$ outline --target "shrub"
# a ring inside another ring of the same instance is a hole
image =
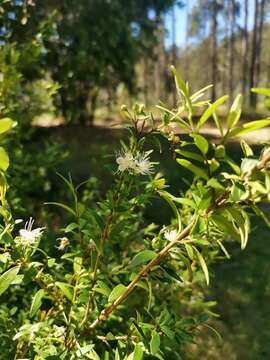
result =
[[[225,96],[212,103],[202,99],[208,87],[190,95],[189,87],[173,68],[180,105],[172,110],[159,106],[163,114],[161,124],[139,104],[135,105],[132,112],[123,105],[122,112],[128,123],[130,139],[116,155],[114,186],[95,203],[96,196],[86,195],[80,196],[84,183],[75,186],[70,178],[61,177],[71,196],[71,203],[54,202],[47,205],[55,205],[65,210],[70,217],[70,222],[61,229],[56,230],[52,244],[45,243],[46,230],[43,226],[36,227],[32,218],[23,227],[20,221],[13,219],[10,208],[6,200],[8,156],[2,147],[0,155],[1,179],[1,213],[3,221],[1,228],[0,281],[0,321],[1,351],[3,359],[18,358],[41,359],[100,359],[104,360],[175,359],[181,359],[186,344],[192,341],[201,324],[207,326],[212,303],[205,300],[202,289],[210,280],[209,266],[215,261],[229,256],[226,246],[227,241],[237,240],[242,249],[246,247],[250,230],[250,215],[255,214],[264,216],[259,203],[269,201],[270,174],[269,169],[270,149],[266,145],[259,157],[255,157],[249,145],[242,140],[243,159],[240,165],[236,163],[227,155],[226,146],[228,141],[243,134],[270,125],[270,119],[260,120],[239,124],[241,113],[241,95],[237,96],[232,105],[224,125],[217,115],[216,109],[228,100]],[[175,153],[177,163],[191,172],[192,178],[187,191],[181,195],[171,193],[165,178],[159,172],[159,164],[151,160],[152,153],[159,140],[160,135],[168,139]],[[173,215],[170,223],[162,227],[147,222],[143,212],[157,198],[162,198],[170,207]],[[210,143],[201,133],[202,126],[212,117],[221,136],[217,143]],[[13,125],[10,119],[1,119],[0,130],[4,135]],[[189,134],[189,139],[184,141],[177,135],[177,127],[184,128]],[[202,115],[195,121],[194,112],[199,107],[204,108]]]

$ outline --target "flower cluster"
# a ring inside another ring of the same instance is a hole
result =
[[[16,242],[20,244],[24,247],[26,247],[34,245],[37,239],[38,240],[40,238],[45,228],[44,227],[40,228],[32,229],[34,222],[33,218],[31,216],[29,220],[25,224],[25,228],[20,230],[19,232],[20,238],[19,236],[19,241]]]
[[[144,175],[148,175],[152,173],[153,171],[153,164],[151,163],[149,158],[147,154],[139,154],[135,156],[129,151],[128,151],[119,155],[116,159],[117,165],[118,163],[118,171],[121,172],[127,171],[131,173],[139,174]]]

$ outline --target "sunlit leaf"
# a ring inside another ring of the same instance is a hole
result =
[[[208,268],[204,259],[200,252],[194,247],[193,247],[195,251],[199,262],[205,277],[206,283],[208,286],[209,284],[209,275]]]
[[[152,334],[150,342],[150,346],[151,354],[155,355],[159,350],[160,346],[160,336],[155,330]]]
[[[132,260],[129,265],[129,267],[135,267],[145,263],[153,259],[156,255],[157,254],[153,251],[149,250],[144,250],[135,255],[135,256]]]
[[[20,269],[20,266],[16,266],[12,268],[11,268],[5,272],[0,276],[0,295],[1,295],[7,290],[11,283],[15,280],[18,273]]]
[[[228,134],[228,138],[239,136],[246,134],[255,130],[260,129],[266,127],[270,125],[270,119],[265,119],[263,120],[258,120],[252,121],[242,125],[242,126],[232,129]]]
[[[204,178],[206,180],[208,180],[208,177],[205,171],[191,163],[190,161],[183,159],[176,159],[177,162],[184,167],[191,171],[197,176]]]
[[[9,166],[9,157],[7,153],[3,147],[0,147],[0,169],[4,170],[5,172]]]
[[[228,97],[228,95],[225,95],[217,100],[212,104],[208,107],[208,109],[204,112],[199,120],[199,121],[196,128],[197,128],[198,131],[202,125],[213,115],[219,106],[223,104],[223,103],[227,101]]]
[[[123,294],[124,294],[127,289],[123,284],[119,284],[115,287],[114,287],[109,296],[108,301],[111,302],[112,302],[118,298]]]
[[[32,302],[29,315],[31,317],[33,317],[39,309],[42,303],[42,298],[44,297],[45,293],[46,292],[42,289],[41,289],[37,291],[37,292],[34,296]]]
[[[10,118],[7,117],[5,118],[0,119],[0,134],[2,134],[6,132],[12,128],[14,126],[15,122]]]

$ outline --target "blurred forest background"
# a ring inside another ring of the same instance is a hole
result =
[[[0,7],[0,40],[1,44],[0,67],[1,72],[0,87],[1,93],[9,92],[18,99],[18,93],[25,104],[31,98],[31,107],[36,116],[46,113],[56,115],[65,123],[93,124],[94,119],[114,117],[122,103],[130,104],[135,100],[143,101],[148,106],[157,104],[160,100],[170,104],[176,104],[174,88],[168,66],[173,63],[195,90],[209,84],[214,84],[211,95],[212,100],[226,93],[233,96],[240,92],[245,95],[246,110],[253,113],[256,109],[257,97],[248,90],[252,87],[270,87],[270,37],[269,14],[270,2],[266,0],[200,0],[196,1],[154,0],[96,0],[60,0],[56,1],[14,0],[2,0]],[[16,113],[16,106],[10,109]]]
[[[123,129],[115,129],[110,126],[120,122],[119,110],[122,104],[131,105],[136,101],[143,102],[151,109],[161,101],[170,106],[178,105],[169,66],[173,63],[195,91],[209,84],[215,85],[209,91],[209,98],[213,100],[224,94],[229,94],[231,99],[239,93],[245,95],[243,121],[248,117],[264,116],[269,103],[262,103],[260,97],[250,92],[250,87],[270,87],[270,0],[264,0],[79,0],[0,0],[0,112],[2,117],[9,116],[18,122],[15,135],[7,145],[10,149],[11,164],[9,169],[10,195],[13,200],[13,211],[18,218],[34,214],[41,221],[58,225],[59,218],[56,213],[50,220],[46,207],[39,207],[46,201],[55,201],[55,196],[64,197],[55,171],[66,174],[71,170],[75,183],[84,180],[91,175],[85,197],[94,196],[110,185],[110,173],[106,167],[119,147],[119,139],[127,138]],[[197,340],[205,346],[190,349],[190,359],[233,359],[261,360],[270,358],[269,269],[270,249],[264,245],[270,231],[259,222],[245,254],[232,248],[232,260],[216,268],[216,278],[208,292],[210,308],[214,305],[211,299],[217,299],[220,305],[214,310],[221,315],[221,322],[217,319],[214,325],[224,337],[222,342],[209,331]],[[173,187],[179,189],[179,184],[184,176],[174,164],[169,153],[165,151],[161,167]],[[161,207],[148,214],[150,220],[162,223],[166,209]],[[238,161],[240,157],[239,146],[233,143],[230,154]],[[105,181],[100,185],[100,178]]]

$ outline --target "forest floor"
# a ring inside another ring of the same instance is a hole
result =
[[[197,345],[192,346],[186,359],[193,360],[203,359],[210,360],[266,360],[270,359],[270,308],[269,304],[270,298],[270,246],[266,241],[270,241],[269,230],[263,222],[257,220],[247,248],[243,253],[236,244],[231,246],[231,260],[212,266],[212,273],[216,275],[212,279],[207,295],[210,300],[217,300],[216,312],[221,316],[213,321],[212,325],[218,330],[222,337],[222,341],[211,331],[205,329],[196,339]],[[119,147],[119,140],[128,140],[128,134],[122,129],[117,128],[113,129],[99,127],[91,128],[85,128],[77,126],[65,127],[60,126],[52,129],[40,129],[40,136],[44,139],[49,139],[62,145],[70,154],[61,171],[66,174],[70,169],[76,182],[84,180],[89,176],[94,176],[98,179],[106,179],[105,189],[109,186],[111,180],[105,167],[100,166],[101,162],[114,161],[116,152]],[[165,145],[163,153],[157,155],[161,159],[160,169],[168,179],[172,191],[179,191],[179,185],[187,173],[176,165],[172,157],[172,151]],[[161,203],[157,205],[161,207],[149,210],[151,221],[161,222],[160,213],[164,219],[164,213]],[[270,129],[258,131],[256,138],[253,133],[252,142],[265,141],[270,139]],[[239,144],[231,143],[229,151],[236,160],[240,160],[241,153]],[[215,137],[209,130],[206,135],[214,139]],[[259,147],[254,147],[258,151]]]

